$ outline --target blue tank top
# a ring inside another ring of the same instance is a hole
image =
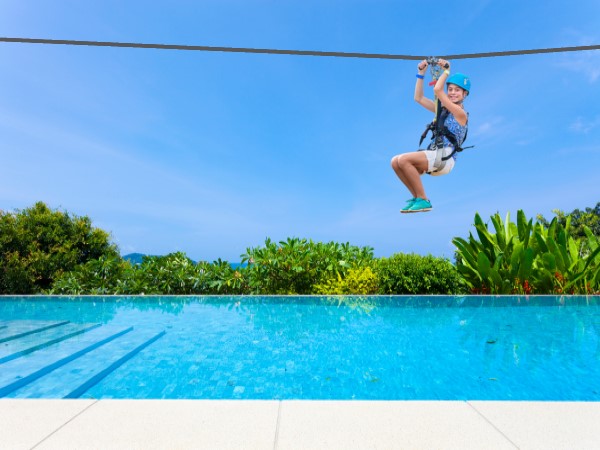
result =
[[[448,115],[444,123],[448,130],[453,133],[456,137],[460,145],[462,145],[466,135],[467,131],[467,125],[463,126],[460,125],[452,114],[448,112]],[[444,146],[454,147],[445,136],[443,138]],[[455,153],[452,157],[456,160],[457,153]],[[467,115],[468,118],[468,112]]]

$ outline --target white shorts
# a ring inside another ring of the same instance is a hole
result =
[[[437,154],[437,150],[423,150],[427,157],[428,162],[428,166],[427,173],[433,176],[438,176],[447,174],[453,169],[455,162],[454,158],[450,158],[445,161],[444,167],[440,170],[436,172],[435,166],[434,168]],[[443,157],[445,157],[452,153],[452,147],[445,147],[443,150]]]

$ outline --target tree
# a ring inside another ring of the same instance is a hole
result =
[[[52,210],[42,201],[31,207],[13,212],[0,211],[0,294],[32,294],[39,293],[50,288],[55,278],[64,272],[73,270],[77,265],[105,256],[119,256],[117,246],[110,242],[110,237],[108,233],[92,226],[90,218],[86,216],[81,217],[57,210]]]
[[[558,221],[563,227],[566,226],[567,218],[571,216],[570,235],[576,238],[586,238],[586,235],[584,231],[584,226],[587,226],[595,236],[600,237],[600,202],[598,202],[594,208],[586,207],[585,210],[575,209],[570,213],[566,213],[560,210],[556,209],[552,211],[555,215]],[[539,222],[548,227],[549,223],[542,215],[538,215],[537,218]]]

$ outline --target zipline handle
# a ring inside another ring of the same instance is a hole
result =
[[[433,80],[429,83],[429,86],[433,86],[442,73],[442,68],[438,65],[440,58],[438,57],[431,56],[426,58],[426,60],[430,68],[430,72]],[[444,68],[448,69],[450,67],[448,63],[444,64]]]
[[[433,56],[431,56],[426,58],[427,63],[432,66],[437,66],[441,58]],[[448,69],[450,66],[447,62],[444,66],[444,69]]]

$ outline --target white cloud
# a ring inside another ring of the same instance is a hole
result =
[[[569,127],[570,130],[579,133],[587,134],[594,129],[600,126],[600,116],[597,116],[591,120],[587,120],[581,117],[577,117],[577,118]]]
[[[478,127],[475,131],[475,133],[481,133],[481,134],[489,132],[492,129],[493,125],[491,121],[487,121],[489,122],[485,122]]]
[[[594,51],[579,51],[564,54],[558,65],[570,71],[583,75],[590,83],[594,83],[600,80],[600,52],[596,50]],[[574,36],[578,42],[577,46],[584,46],[595,45],[599,39],[588,36],[584,36],[576,30],[567,30],[563,33],[569,36]]]
[[[485,137],[487,140],[493,137],[504,136],[515,131],[515,124],[507,122],[503,116],[491,116],[486,117],[482,117],[483,121],[473,123],[474,126],[469,128],[469,136],[476,139]]]
[[[600,79],[600,67],[597,66],[600,64],[600,58],[593,62],[588,57],[581,55],[573,55],[568,60],[560,62],[559,66],[580,74],[582,74],[587,78],[590,83],[594,83]]]

